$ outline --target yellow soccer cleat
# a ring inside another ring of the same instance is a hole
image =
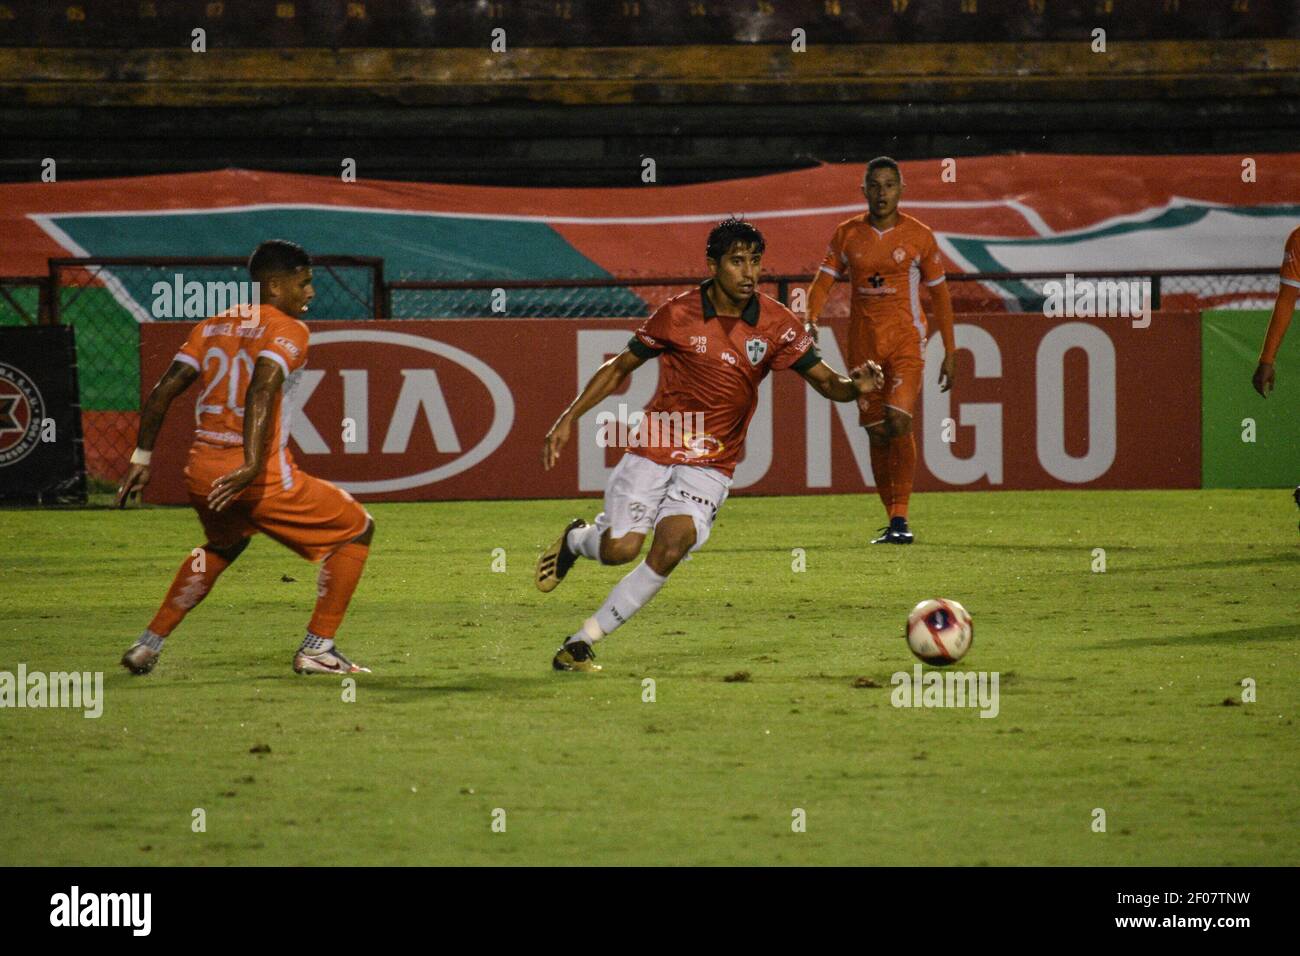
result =
[[[576,562],[578,556],[567,545],[567,536],[570,531],[587,525],[586,521],[580,518],[570,523],[555,542],[539,557],[536,567],[535,583],[538,589],[544,593],[554,590]]]
[[[590,644],[584,641],[577,641],[562,646],[556,653],[552,663],[553,669],[557,671],[575,671],[596,672],[602,669],[600,665],[594,663],[595,656]]]

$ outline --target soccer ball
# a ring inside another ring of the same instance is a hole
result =
[[[904,636],[913,654],[927,664],[942,666],[956,662],[966,654],[973,642],[973,621],[966,609],[957,601],[946,599],[929,599],[917,604],[908,617]]]

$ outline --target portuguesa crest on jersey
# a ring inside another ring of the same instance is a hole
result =
[[[752,365],[758,365],[766,353],[768,346],[767,340],[760,338],[751,338],[746,341],[746,353]]]

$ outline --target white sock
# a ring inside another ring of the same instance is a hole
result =
[[[592,523],[569,532],[566,539],[568,546],[574,553],[596,561],[600,561],[600,543],[604,530],[609,526],[603,511]]]
[[[332,650],[334,646],[334,642],[332,638],[327,638],[316,635],[308,631],[300,648],[300,650],[312,656],[315,656],[328,650]]]
[[[156,652],[160,653],[163,648],[165,637],[164,635],[159,635],[146,628],[142,636],[136,643],[143,644]]]
[[[668,578],[657,574],[643,561],[617,583],[592,620],[602,637],[611,633],[628,620],[657,594]],[[584,632],[590,634],[588,626],[584,623]]]

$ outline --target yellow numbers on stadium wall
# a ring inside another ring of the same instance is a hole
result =
[[[210,18],[221,18],[224,14],[224,3],[217,0],[217,2],[211,2],[207,3],[205,8],[206,16]]]
[[[1045,13],[1046,9],[1046,0],[1028,0],[1027,5],[1030,12],[1036,15],[1041,15]]]
[[[1249,13],[1249,0],[1233,0],[1233,7],[1232,5],[1233,12],[1244,13]]]
[[[707,12],[706,5],[702,2],[692,2],[689,7],[689,14],[692,16],[707,16]]]
[[[504,17],[504,3],[498,2],[488,2],[486,5],[489,17],[493,19],[498,19]]]
[[[66,8],[66,17],[69,22],[84,22],[86,18],[84,7],[74,5]]]
[[[420,3],[418,8],[421,16],[427,18],[437,17],[437,9],[436,5],[428,0]]]
[[[826,15],[837,17],[841,15],[842,11],[840,0],[824,0],[824,8]]]
[[[961,0],[960,7],[960,12],[964,14],[978,14],[978,0]]]
[[[157,18],[157,8],[155,3],[150,0],[143,0],[139,3],[138,10],[138,15],[140,19],[153,19]]]
[[[909,0],[892,0],[892,8],[894,13],[905,13],[909,4]]]
[[[639,0],[624,0],[621,5],[622,9],[622,15],[625,17],[632,17],[639,18],[641,14]]]
[[[295,4],[291,2],[278,2],[275,8],[276,18],[284,20],[294,19],[296,16],[296,11]]]
[[[348,2],[346,10],[346,15],[347,19],[365,20],[367,16],[366,4],[363,2],[357,2],[353,0],[353,2]]]
[[[1094,13],[1098,15],[1108,15],[1113,13],[1114,5],[1114,0],[1097,0],[1094,9]]]
[[[1168,13],[1174,13],[1179,12],[1180,6],[1180,0],[1164,0],[1163,5],[1163,12]]]
[[[15,16],[12,10],[6,5],[0,4],[0,20],[14,20]]]
[[[771,15],[774,11],[773,3],[769,0],[757,0],[756,9],[756,13],[759,15]]]
[[[571,2],[557,2],[555,5],[555,15],[561,19],[568,20],[572,20],[572,6]]]

